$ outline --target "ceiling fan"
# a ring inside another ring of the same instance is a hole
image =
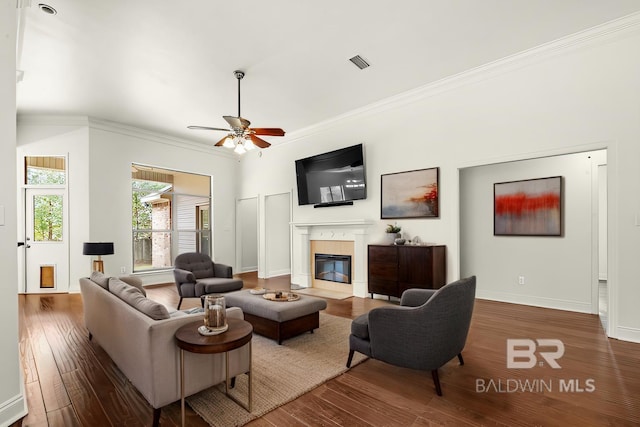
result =
[[[228,132],[228,135],[223,138],[214,145],[217,146],[223,146],[236,149],[234,151],[240,154],[255,147],[266,148],[272,145],[257,135],[268,136],[285,136],[285,131],[279,128],[250,128],[250,122],[240,116],[240,82],[246,73],[242,71],[237,70],[233,72],[238,81],[238,116],[222,116],[226,121],[230,125],[231,129],[200,126],[188,126],[189,129],[223,131]]]

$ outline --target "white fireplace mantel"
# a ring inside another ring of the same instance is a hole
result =
[[[306,287],[311,286],[311,280],[310,241],[315,240],[329,240],[354,241],[354,253],[352,277],[353,296],[366,297],[367,293],[367,283],[366,279],[368,232],[369,227],[375,223],[371,220],[357,219],[353,220],[322,222],[292,222],[293,229],[292,268],[292,283]]]

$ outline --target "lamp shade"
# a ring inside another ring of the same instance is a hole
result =
[[[84,242],[83,245],[83,255],[107,255],[114,254],[114,246],[113,242]]]

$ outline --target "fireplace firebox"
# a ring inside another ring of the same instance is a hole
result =
[[[343,255],[325,254],[315,253],[315,278],[321,280],[336,282],[346,284],[351,284],[351,255]]]

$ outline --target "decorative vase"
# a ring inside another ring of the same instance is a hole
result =
[[[204,301],[204,326],[210,331],[217,331],[226,330],[227,326],[226,315],[226,305],[224,297],[219,295],[206,295]]]
[[[401,238],[401,233],[386,233],[386,237],[385,240],[387,244],[392,245],[394,244],[396,239]]]

